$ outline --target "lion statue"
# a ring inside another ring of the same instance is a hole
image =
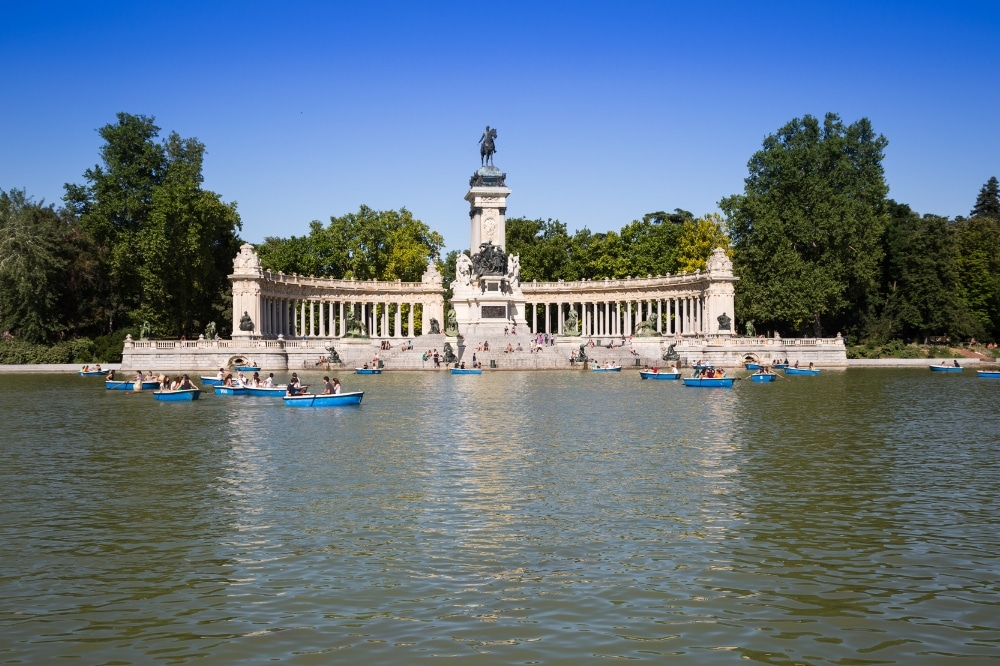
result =
[[[579,324],[579,317],[575,309],[571,309],[563,323],[563,336],[574,337],[580,335]]]
[[[636,327],[635,332],[635,337],[653,337],[659,335],[656,330],[656,315],[652,315],[645,320],[639,322]]]
[[[447,314],[446,321],[445,335],[453,337],[458,335],[457,313],[454,309],[450,309]]]
[[[345,332],[344,337],[353,338],[364,338],[368,337],[365,331],[364,325],[356,319],[353,310],[348,310],[345,314]]]

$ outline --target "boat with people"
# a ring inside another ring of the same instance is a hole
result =
[[[790,364],[786,361],[784,362],[779,362],[771,364],[772,369],[781,369],[783,370],[788,368]]]
[[[639,370],[640,378],[644,380],[648,379],[653,380],[677,380],[681,378],[681,373],[678,371],[662,371],[655,369],[651,370]]]
[[[977,370],[977,376],[983,378],[993,378],[1000,379],[1000,370]]]
[[[247,386],[236,386],[214,385],[213,387],[215,395],[247,395]]]
[[[730,388],[734,385],[735,377],[699,377],[682,378],[685,386],[698,387],[721,387]]]
[[[224,379],[213,376],[200,376],[199,378],[202,383],[207,386],[222,386],[224,383]]]
[[[622,366],[613,364],[609,361],[602,366],[597,364],[596,361],[593,365],[591,369],[594,372],[619,372],[622,370]]]
[[[189,388],[191,389],[157,390],[153,392],[154,398],[159,401],[191,401],[198,400],[202,391],[197,388]]]
[[[255,365],[234,365],[233,367],[235,371],[240,372],[257,372],[261,370],[261,368]]]
[[[701,367],[696,367],[692,377],[682,379],[685,386],[700,387],[724,387],[728,388],[732,387],[736,377],[727,377],[724,369],[715,367],[711,365],[701,365]]]
[[[106,376],[108,371],[101,370],[82,370],[78,372],[79,376],[84,377],[91,377]]]
[[[753,371],[760,370],[763,366],[757,362],[746,362],[744,365],[745,369]]]
[[[751,381],[758,383],[765,383],[772,382],[776,381],[777,375],[772,372],[757,372],[750,375]]]
[[[378,368],[363,368],[355,368],[355,373],[361,375],[378,375],[382,374],[382,369]]]
[[[287,385],[278,385],[280,386],[268,387],[245,386],[245,395],[253,397],[281,397],[287,394]]]
[[[134,390],[134,380],[131,379],[119,381],[113,380],[105,380],[106,390],[115,390],[130,391]],[[152,390],[161,388],[158,380],[143,380],[141,383],[141,390]]]
[[[284,396],[283,401],[286,406],[293,407],[324,407],[350,405],[356,405],[361,403],[364,393],[363,391],[334,394],[304,394],[292,396]]]
[[[483,371],[481,368],[451,368],[450,373],[454,375],[481,375]]]
[[[945,365],[943,361],[941,365],[929,365],[930,370],[934,372],[959,373],[962,372],[963,368],[961,365],[958,365],[957,360],[954,364],[950,365]]]
[[[813,367],[808,368],[786,367],[784,371],[786,375],[819,375],[821,370]]]

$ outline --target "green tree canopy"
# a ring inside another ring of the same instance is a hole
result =
[[[677,271],[682,272],[692,272],[706,269],[708,259],[716,247],[729,250],[729,240],[724,231],[724,220],[718,213],[710,213],[696,220],[686,221],[682,226],[678,243]]]
[[[196,139],[183,139],[174,132],[164,142],[157,142],[159,130],[152,117],[119,113],[116,121],[97,130],[105,142],[100,151],[102,163],[84,172],[85,185],[66,184],[65,203],[96,242],[103,269],[108,276],[107,289],[103,296],[111,329],[149,319],[156,334],[172,335],[199,330],[209,321],[221,319],[230,290],[227,277],[240,242],[237,233],[242,226],[234,204],[224,204],[217,194],[201,189],[204,145]]]
[[[429,260],[437,257],[444,243],[442,236],[417,219],[405,208],[398,211],[377,211],[362,205],[357,212],[333,218],[327,228],[317,221],[312,221],[307,236],[287,238],[269,237],[257,249],[263,266],[272,271],[348,279],[420,281]]]
[[[956,297],[959,290],[959,275],[957,269],[958,251],[955,232],[946,218],[932,215],[919,216],[906,205],[888,201],[889,220],[885,234],[885,244],[883,284],[883,299],[869,326],[868,337],[881,342],[900,337],[921,340],[928,336],[948,335],[962,337],[972,334],[975,325],[963,300]]]
[[[794,330],[807,329],[820,336],[825,324],[854,328],[877,293],[882,234],[886,224],[885,203],[887,192],[881,161],[887,140],[875,134],[867,118],[845,126],[837,115],[828,113],[822,123],[811,115],[795,119],[764,140],[762,149],[751,158],[744,193],[723,199],[720,204],[727,217],[734,254],[734,267],[741,280],[737,285],[737,307],[744,317],[763,325]]]
[[[990,178],[986,184],[982,187],[971,212],[970,216],[974,217],[981,216],[992,218],[993,220],[1000,221],[1000,184],[998,184],[998,180],[995,176]]]

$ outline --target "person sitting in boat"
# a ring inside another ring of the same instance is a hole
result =
[[[323,394],[325,395],[329,395],[334,393],[334,387],[330,380],[329,376],[323,376],[324,385],[324,389]]]
[[[465,369],[466,369],[465,363],[463,360],[460,364],[460,369],[464,370]]]
[[[226,374],[224,368],[220,367],[217,373],[216,378],[217,379],[222,380],[225,378]]]
[[[110,381],[114,381],[115,379],[115,373],[114,369],[110,369],[106,375],[106,380]]]
[[[697,379],[701,377],[701,373],[700,369],[696,367],[694,370],[693,374],[693,378]]]
[[[89,365],[84,365],[81,371],[85,373],[90,371]]]
[[[956,367],[961,367],[956,358],[953,362],[955,368]]]
[[[274,379],[274,375],[272,371],[264,381],[264,388],[275,388]]]
[[[341,394],[341,384],[338,378],[333,378],[332,382],[333,384],[333,394]]]
[[[223,386],[230,387],[234,386],[233,385],[233,376],[231,373],[227,373],[223,380]]]
[[[100,370],[102,369],[100,364],[96,364],[94,367],[94,370],[98,372],[102,371]]]
[[[179,390],[190,390],[196,388],[191,382],[187,374],[184,374],[181,379],[179,386]]]
[[[133,391],[142,391],[142,384],[143,376],[141,370],[137,370],[135,376],[133,380]]]
[[[671,365],[669,368],[669,372],[672,374],[676,374],[678,372],[677,369],[676,365]]]
[[[814,364],[815,363],[811,362],[810,361],[808,369],[811,371],[815,369]]]
[[[799,368],[799,360],[796,360],[793,367],[797,369]]]
[[[251,364],[252,367],[259,367],[256,361],[253,361]]]
[[[255,372],[250,380],[250,384],[255,387],[260,387],[262,384],[259,376],[259,372]]]

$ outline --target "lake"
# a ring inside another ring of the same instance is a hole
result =
[[[72,376],[10,375],[0,377],[5,433],[0,450],[0,663],[162,664],[217,663],[371,664],[376,663],[577,664],[619,659],[700,664],[900,664],[983,663],[1000,655],[1000,381],[910,369],[852,369],[723,389],[685,388],[680,382],[641,381],[636,372],[485,372],[481,377],[418,372],[363,376],[339,372],[345,391],[365,390],[360,407],[290,410],[274,399],[206,395],[195,403],[162,403],[145,394],[103,390],[103,381]]]

